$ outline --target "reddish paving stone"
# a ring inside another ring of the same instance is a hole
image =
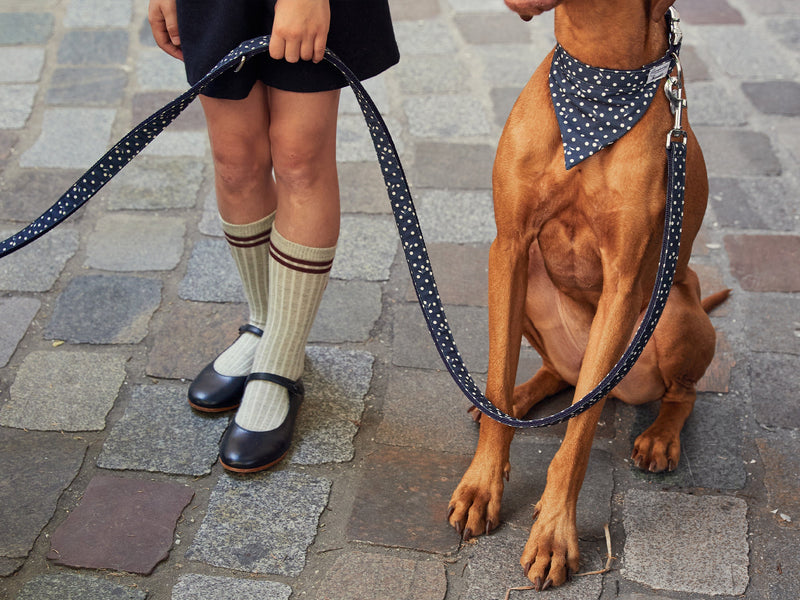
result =
[[[80,503],[52,536],[51,549],[47,556],[57,564],[82,568],[108,569],[149,575],[157,564],[168,557],[177,520],[194,495],[193,491],[187,486],[136,479],[130,479],[97,475],[88,485]]]
[[[800,236],[782,235],[729,235],[724,238],[725,246],[729,256],[731,271],[745,290],[757,292],[800,292]]]
[[[691,24],[708,25],[719,25],[744,24],[745,22],[740,12],[729,4],[726,0],[703,0],[699,2],[694,0],[678,0],[675,5],[680,13],[681,19]]]
[[[155,340],[148,356],[147,374],[153,377],[175,379],[193,379],[202,368],[238,337],[238,328],[247,321],[248,312],[245,304],[236,304],[204,303],[176,301],[155,316],[150,327]]]
[[[383,448],[366,457],[363,469],[363,477],[359,485],[346,533],[348,539],[384,546],[407,548],[436,553],[450,553],[459,547],[459,538],[447,522],[446,513],[451,494],[469,463],[468,457],[407,448]]]
[[[782,171],[781,163],[776,155],[769,137],[765,133],[749,130],[702,126],[694,128],[703,150],[709,175],[714,177],[727,176],[741,177],[752,176],[779,176]]]
[[[488,266],[489,244],[429,244],[428,249],[432,267],[437,279],[437,286],[445,308],[450,305],[488,306]],[[417,300],[413,285],[409,279],[406,296],[407,301],[413,302]]]
[[[488,144],[466,144],[431,142],[419,142],[415,148],[415,160],[410,172],[410,179],[417,186],[423,188],[456,189],[490,189],[492,184],[492,171],[496,148]]]

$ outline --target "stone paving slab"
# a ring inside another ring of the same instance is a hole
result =
[[[28,354],[20,366],[10,392],[10,399],[0,409],[0,425],[33,430],[52,431],[91,431],[102,430],[106,423],[106,416],[112,407],[125,377],[125,366],[127,359],[124,355],[96,352],[56,350],[52,351],[35,351]]]
[[[341,227],[336,256],[330,275],[333,278],[353,280],[384,281],[389,278],[389,272],[398,249],[399,239],[393,217],[343,215],[341,219]]]
[[[53,14],[34,12],[18,12],[0,14],[0,45],[45,44],[52,33],[54,20]]]
[[[77,474],[83,462],[88,443],[73,436],[58,434],[22,431],[2,427],[0,431],[0,470],[7,475],[0,482],[0,530],[4,531],[0,539],[0,556],[7,559],[26,557],[33,547],[36,540],[55,512],[58,499]]]
[[[104,29],[102,30],[77,30],[67,31],[58,48],[57,58],[58,64],[75,65],[124,64],[127,60],[128,33],[124,29]]]
[[[782,174],[782,166],[775,153],[770,140],[764,133],[743,129],[735,129],[701,126],[694,129],[702,148],[710,177],[751,176],[776,176]]]
[[[0,60],[4,64],[4,68],[0,76],[0,83],[12,83],[37,82],[39,78],[44,64],[45,54],[44,48],[40,47],[0,47]]]
[[[48,558],[57,564],[74,567],[118,570],[147,575],[152,572],[156,565],[167,558],[173,543],[173,534],[179,516],[195,494],[190,487],[178,484],[96,475],[89,483],[79,504],[53,533]]]
[[[397,66],[397,70],[393,71],[392,75],[406,93],[424,95],[455,93],[461,90],[464,82],[468,77],[468,70],[465,64],[453,60],[452,56],[440,54],[433,54],[429,55],[413,55],[402,60]],[[417,178],[412,178],[415,182]]]
[[[504,598],[509,588],[529,588],[531,583],[524,575],[519,561],[528,536],[527,531],[505,526],[488,536],[482,536],[466,547],[464,551],[469,557],[469,567],[466,574],[467,588],[458,600],[483,600]],[[547,598],[557,600],[595,600],[599,598],[603,588],[601,576],[573,577],[565,586],[547,589]],[[580,547],[582,558],[581,571],[586,572],[601,569],[605,562],[605,541],[601,544],[581,542]],[[528,591],[511,592],[510,598],[526,598],[526,594],[535,596],[536,592]]]
[[[75,253],[78,248],[79,240],[78,232],[73,229],[61,228],[19,250],[12,255],[5,257],[0,265],[0,290],[23,292],[42,292],[50,290],[60,275],[66,263]],[[3,239],[17,232],[12,230],[3,230],[0,235]]]
[[[800,387],[800,355],[793,354],[751,353],[748,357],[748,367],[752,390],[752,400],[755,411],[755,418],[762,425],[768,427],[777,427],[800,428],[800,407],[796,400],[797,391]]]
[[[19,158],[20,165],[24,167],[42,167],[87,169],[97,161],[110,147],[110,137],[116,111],[109,108],[49,108],[44,113],[41,134],[37,141]]]
[[[212,492],[206,515],[192,545],[186,553],[186,558],[216,566],[245,572],[296,576],[300,574],[306,562],[306,550],[316,535],[319,517],[326,505],[332,484],[329,480],[295,471],[273,471],[266,474],[248,477],[226,476],[220,478]]]
[[[328,576],[332,585],[323,596],[328,600],[371,600],[377,598],[383,598],[395,600],[443,600],[447,589],[447,578],[442,564],[434,560],[414,560],[361,552],[351,552],[338,557]]]
[[[410,178],[416,186],[423,188],[458,189],[490,189],[495,150],[494,146],[487,144],[459,144],[424,141],[417,144],[415,148],[415,158]]]
[[[115,105],[122,100],[127,82],[126,72],[120,68],[98,67],[60,67],[54,72],[50,81],[45,98],[45,102],[50,105],[66,105],[101,106]]]
[[[201,185],[204,166],[203,162],[189,158],[169,158],[140,156],[135,159],[117,176],[110,182],[101,194],[106,199],[110,210],[148,210],[190,208],[195,206]]]
[[[709,205],[719,226],[743,229],[755,229],[781,231],[794,231],[800,223],[800,216],[797,212],[795,204],[795,193],[791,185],[782,178],[712,178],[710,182]]]
[[[20,341],[24,336],[31,322],[37,313],[41,305],[39,299],[16,296],[18,297],[0,298],[0,314],[4,315],[0,323],[0,368],[6,366],[9,360],[14,353]]]
[[[69,189],[82,173],[82,171],[71,170],[35,169],[6,170],[0,184],[2,190],[4,211],[2,216],[4,220],[26,225],[47,210],[63,193]],[[38,241],[43,243],[50,235],[56,235],[59,231],[74,227],[80,222],[84,211],[79,211],[70,217],[68,225],[63,225]],[[14,155],[16,161],[16,151]]]
[[[353,440],[358,430],[365,404],[365,398],[371,381],[374,356],[362,351],[344,351],[334,347],[306,347],[306,365],[303,379],[306,386],[306,395],[298,417],[292,448],[288,457],[291,463],[308,465],[351,461],[355,452]]]
[[[204,302],[229,302],[242,303],[246,301],[236,267],[227,244],[224,240],[210,239],[201,239],[194,245],[187,267],[186,274],[179,285],[178,296],[183,299]]]
[[[368,340],[371,332],[381,314],[381,288],[379,283],[364,281],[343,281],[333,279],[329,281],[309,336],[309,341],[337,343],[350,342],[362,342]]]
[[[411,135],[424,138],[461,137],[480,135],[488,135],[491,131],[491,125],[483,103],[477,98],[467,96],[463,94],[457,94],[427,95],[407,98],[404,103],[404,110],[407,117],[413,114],[413,118],[409,119],[409,128]]]
[[[134,588],[129,585],[116,583],[107,579],[76,573],[54,573],[35,577],[25,584],[15,600],[88,600],[102,598],[118,600],[145,600],[148,596],[145,591]]]
[[[130,23],[132,16],[132,0],[119,0],[110,6],[101,0],[70,0],[64,19],[64,26],[72,28],[126,27]]]
[[[451,494],[469,462],[466,457],[413,448],[397,448],[383,447],[366,457],[346,533],[348,540],[395,548],[405,548],[443,554],[455,551],[459,545],[459,537],[446,521],[446,512]]]
[[[800,336],[797,335],[798,325],[797,315],[800,314],[800,297],[796,294],[748,294],[744,299],[744,307],[745,319],[744,328],[748,349],[753,352],[769,352],[795,354],[800,354]]]
[[[645,491],[633,489],[625,492],[624,521],[626,535],[622,576],[654,588],[704,594],[737,595],[745,593],[748,581],[747,503],[739,498],[716,496],[694,496],[682,493]]]
[[[26,123],[33,109],[33,105],[37,91],[37,86],[30,84],[8,84],[4,85],[0,85],[0,104],[3,108],[0,112],[0,129],[15,129],[22,128]]]
[[[172,589],[171,600],[229,600],[233,597],[237,600],[288,600],[292,592],[291,587],[282,583],[260,580],[251,580],[239,578],[202,575],[197,574],[186,574],[180,576],[178,582]]]
[[[777,429],[761,432],[756,441],[761,459],[765,468],[764,481],[768,495],[767,510],[775,515],[776,522],[782,526],[797,530],[800,526],[800,434],[797,430]]]
[[[451,305],[474,306],[488,306],[488,266],[489,244],[450,244],[430,243],[427,248],[432,268],[435,275],[439,294],[446,309]],[[405,299],[410,302],[417,302],[417,297],[409,277]]]
[[[418,203],[417,210],[421,228],[427,243],[439,242],[462,243],[491,243],[497,235],[493,216],[491,191],[469,191],[425,190],[417,194]]]
[[[117,213],[101,217],[97,222],[94,232],[88,239],[85,266],[102,270],[119,272],[172,270],[177,266],[183,254],[186,227],[182,218],[159,215],[139,215],[124,213]]]
[[[763,292],[800,292],[800,269],[787,269],[786,266],[800,263],[800,236],[778,235],[728,235],[723,239],[730,260],[732,273],[746,291]]]
[[[120,470],[135,470],[197,476],[209,474],[218,457],[218,444],[227,425],[227,419],[210,418],[192,410],[187,401],[187,386],[181,385],[162,384],[138,386],[133,389],[131,400],[122,418],[113,426],[104,443],[97,464],[100,468]]]
[[[338,166],[342,213],[390,214],[391,210],[384,181],[378,165],[372,162],[342,162]]]
[[[346,162],[357,162],[376,161],[376,156],[374,146],[363,116],[359,114],[340,114],[337,129],[337,159]],[[399,155],[404,156],[403,128],[399,121],[385,114],[384,120],[388,129],[392,136]]]
[[[51,317],[45,329],[45,338],[67,341],[71,343],[108,344],[138,343],[147,335],[150,318],[161,303],[162,281],[150,278],[114,275],[89,275],[73,278],[58,297]]]

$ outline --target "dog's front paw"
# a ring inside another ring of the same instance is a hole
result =
[[[676,469],[680,459],[680,431],[668,430],[655,424],[639,435],[635,441],[631,458],[637,468],[657,474],[666,470],[671,471]]]
[[[467,471],[452,496],[449,504],[448,515],[449,522],[464,540],[468,540],[474,536],[488,533],[498,526],[501,501],[504,487],[504,478],[508,478],[509,466],[507,462],[501,469],[476,467],[473,463]]]
[[[580,559],[577,530],[574,517],[570,517],[566,512],[549,513],[542,505],[541,500],[536,509],[534,515],[536,519],[520,561],[526,576],[533,584],[536,591],[542,591],[552,586],[560,586],[568,580],[572,572],[578,572]]]

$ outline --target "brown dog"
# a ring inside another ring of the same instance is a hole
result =
[[[491,247],[489,263],[489,307],[490,355],[486,396],[503,411],[522,418],[535,403],[571,385],[578,400],[594,388],[622,355],[648,302],[654,284],[662,236],[666,190],[666,134],[674,127],[668,101],[660,89],[641,120],[621,139],[567,171],[548,81],[552,51],[522,91],[507,121],[495,159],[493,182],[497,237]],[[655,472],[675,469],[680,457],[680,432],[694,405],[696,384],[712,360],[716,336],[706,311],[726,298],[726,291],[701,302],[698,278],[688,266],[693,241],[700,227],[707,201],[707,178],[703,157],[695,137],[684,118],[688,139],[685,208],[682,241],[674,284],[661,320],[637,364],[611,395],[633,405],[662,400],[657,420],[635,442],[632,457],[638,467]],[[555,7],[555,38],[571,56],[592,67],[635,70],[664,56],[668,46],[664,16],[673,0],[505,0],[524,20]],[[589,458],[593,438],[604,400],[570,421],[562,444],[547,470],[547,484],[534,512],[536,518],[520,562],[536,589],[562,584],[579,565],[576,505]],[[466,538],[494,529],[499,523],[504,474],[509,470],[509,447],[515,430],[484,416],[474,459],[451,498],[449,522]],[[543,365],[530,381],[513,389],[522,336],[542,355]]]

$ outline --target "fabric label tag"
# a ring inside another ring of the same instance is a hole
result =
[[[648,74],[647,84],[657,81],[661,79],[666,76],[669,71],[670,63],[668,60],[657,65],[651,69]]]

